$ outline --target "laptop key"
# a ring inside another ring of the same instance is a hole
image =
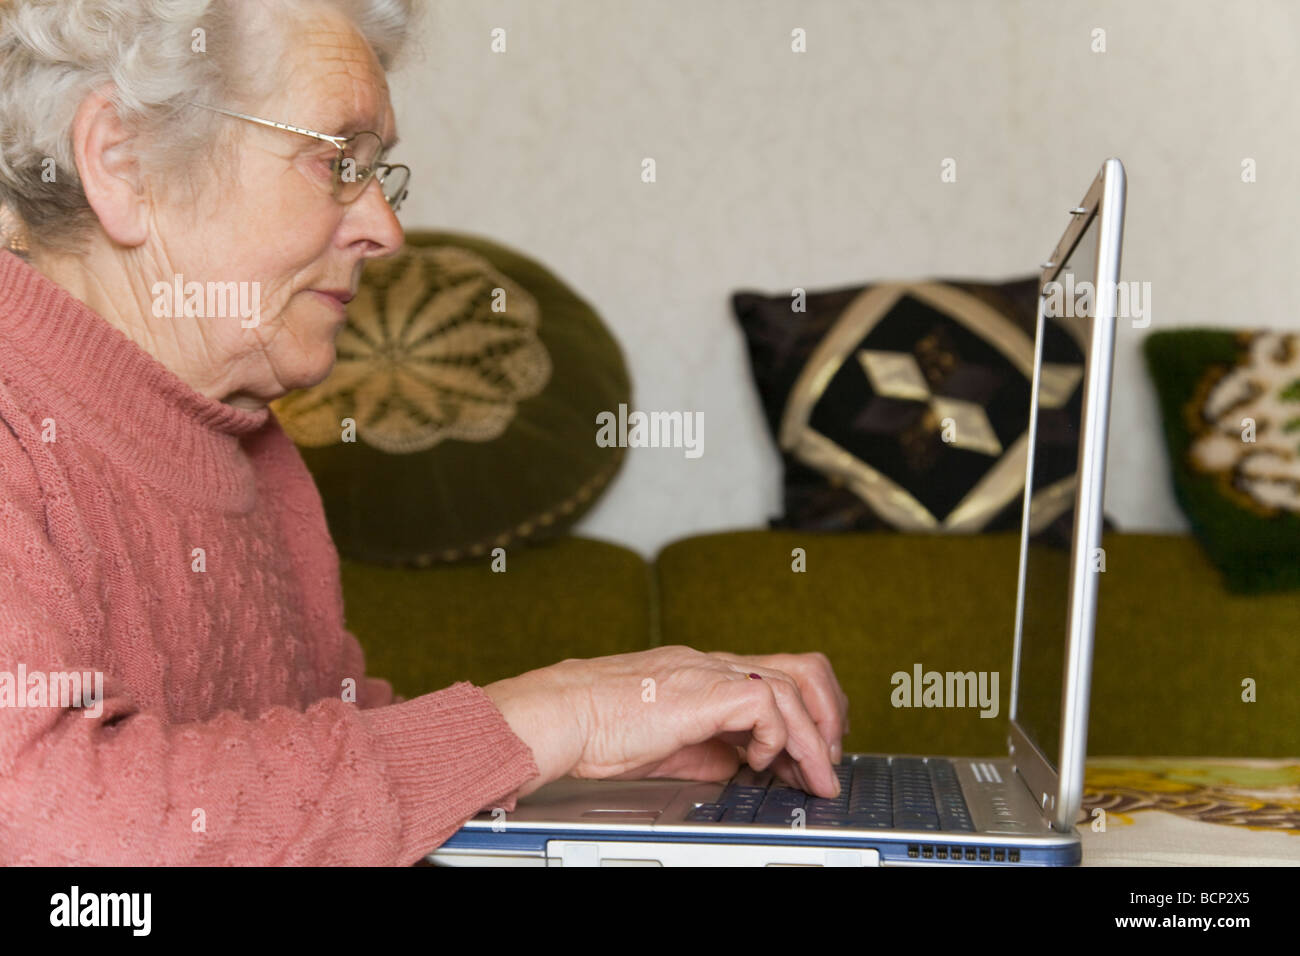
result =
[[[782,808],[774,807],[760,810],[754,817],[753,822],[761,824],[790,825],[796,821],[795,810],[800,808]]]
[[[811,801],[805,808],[809,814],[837,816],[846,816],[851,812],[848,806],[844,804],[818,805],[813,805]]]
[[[757,789],[762,792],[766,792],[774,778],[774,774],[770,771],[757,771],[747,766],[742,766],[732,780],[732,786]]]
[[[725,788],[721,799],[723,803],[747,798],[762,800],[768,792],[765,788],[757,787],[740,786],[733,783]]]
[[[904,810],[895,813],[894,817],[896,826],[900,828],[913,829],[938,829],[940,821],[937,814],[908,811]]]
[[[891,815],[885,814],[854,814],[847,818],[848,825],[858,828],[883,829],[888,829],[894,826]]]
[[[794,788],[784,787],[777,787],[767,791],[766,801],[802,805],[809,796],[806,792]]]

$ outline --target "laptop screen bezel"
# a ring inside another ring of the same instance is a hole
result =
[[[1095,316],[1089,331],[1080,428],[1080,440],[1066,616],[1066,647],[1062,677],[1059,764],[1055,769],[1019,722],[1020,658],[1025,598],[1039,382],[1042,357],[1045,283],[1056,280],[1093,220],[1097,219],[1096,291],[1117,288],[1124,211],[1125,183],[1123,167],[1118,159],[1108,159],[1078,206],[1071,210],[1072,219],[1041,273],[1022,519],[1008,744],[1013,763],[1053,827],[1065,833],[1073,829],[1082,799],[1098,574],[1091,570],[1093,550],[1100,547],[1116,309],[1116,295],[1095,295]]]

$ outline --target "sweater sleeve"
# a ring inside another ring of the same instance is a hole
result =
[[[14,434],[0,424],[0,864],[162,865],[291,864],[411,865],[446,839],[467,819],[488,806],[514,810],[513,792],[539,773],[532,753],[482,690],[466,682],[401,703],[363,708],[337,699],[322,699],[302,710],[274,706],[252,720],[227,711],[206,722],[173,724],[155,712],[141,710],[120,680],[104,673],[102,700],[40,701],[18,684],[17,676],[85,671],[98,626],[82,609],[75,576],[48,540],[34,472]],[[366,694],[388,699],[369,682]]]

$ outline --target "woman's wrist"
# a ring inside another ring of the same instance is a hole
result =
[[[583,748],[583,724],[580,710],[572,705],[564,684],[552,668],[543,668],[489,684],[482,688],[502,714],[514,733],[531,749],[540,774],[517,791],[516,796],[523,796],[570,772],[581,756]]]

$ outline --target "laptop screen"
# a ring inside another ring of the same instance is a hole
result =
[[[1087,346],[1096,304],[1098,218],[1095,214],[1052,284],[1044,283],[1041,372],[1039,377],[1032,475],[1027,492],[1030,496],[1030,540],[1027,548],[1016,710],[1019,725],[1056,771],[1059,764],[1062,705],[1070,589],[1070,568]]]

